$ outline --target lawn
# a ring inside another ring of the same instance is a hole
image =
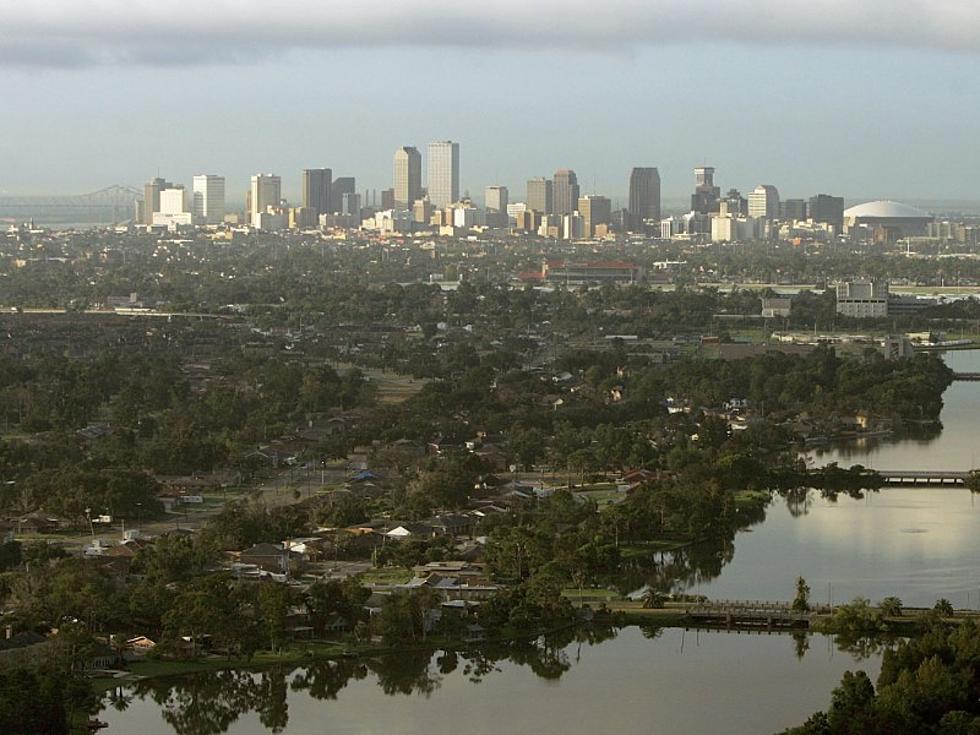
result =
[[[364,584],[377,584],[381,585],[392,584],[402,584],[406,583],[412,579],[414,575],[411,569],[404,567],[384,567],[369,570],[363,574],[362,580]]]

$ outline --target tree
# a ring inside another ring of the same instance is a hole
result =
[[[944,617],[952,617],[956,614],[954,608],[950,601],[944,598],[940,598],[935,604],[933,610],[935,611]]]
[[[291,593],[287,585],[271,582],[259,585],[257,606],[262,628],[271,651],[278,652],[284,643],[286,635],[286,620],[288,616],[291,602]]]
[[[890,596],[883,599],[879,604],[879,609],[884,616],[889,617],[900,617],[902,614],[902,602],[898,597]]]
[[[796,584],[796,595],[792,604],[792,609],[797,612],[806,612],[810,610],[810,588],[803,577],[798,577]]]
[[[828,712],[828,722],[831,732],[851,733],[874,732],[869,726],[873,719],[872,708],[875,697],[874,687],[865,671],[849,672],[844,674],[841,684],[833,691],[831,706]]]
[[[648,587],[644,593],[642,599],[643,607],[647,609],[660,609],[664,608],[666,598],[663,594],[652,587]]]

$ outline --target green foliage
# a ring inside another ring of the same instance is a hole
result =
[[[972,619],[952,628],[937,624],[918,637],[899,641],[895,647],[885,651],[876,691],[864,672],[848,672],[835,692],[827,714],[819,713],[802,726],[787,731],[787,735],[828,735],[869,733],[876,735],[973,735],[980,730],[980,707],[976,694],[980,684],[980,629]]]
[[[71,695],[71,686],[67,675],[47,670],[12,669],[0,671],[0,731],[6,735],[67,735],[69,731],[69,699]]]

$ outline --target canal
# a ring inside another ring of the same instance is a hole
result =
[[[865,670],[874,680],[881,664],[878,655],[862,660],[836,649],[831,639],[820,635],[802,636],[662,630],[653,637],[634,625],[601,642],[524,646],[501,657],[410,654],[360,662],[330,662],[294,671],[230,672],[154,682],[127,693],[100,713],[110,735],[207,735],[324,734],[475,735],[565,733],[572,735],[602,733],[657,735],[765,735],[802,722],[814,711],[828,707],[830,692],[846,670]]]

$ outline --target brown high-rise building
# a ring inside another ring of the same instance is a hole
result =
[[[631,170],[629,186],[629,229],[634,232],[642,232],[646,227],[653,228],[659,233],[659,224],[661,217],[661,181],[657,167],[636,167]]]
[[[553,182],[554,213],[560,215],[570,214],[576,210],[580,194],[576,173],[570,169],[559,169],[554,173]]]
[[[553,214],[554,210],[553,187],[553,182],[543,177],[538,177],[533,179],[528,180],[527,185],[526,204],[528,209],[543,215]]]
[[[577,200],[577,209],[583,219],[583,233],[585,237],[594,237],[597,225],[609,225],[611,220],[611,201],[604,196],[588,195]]]

